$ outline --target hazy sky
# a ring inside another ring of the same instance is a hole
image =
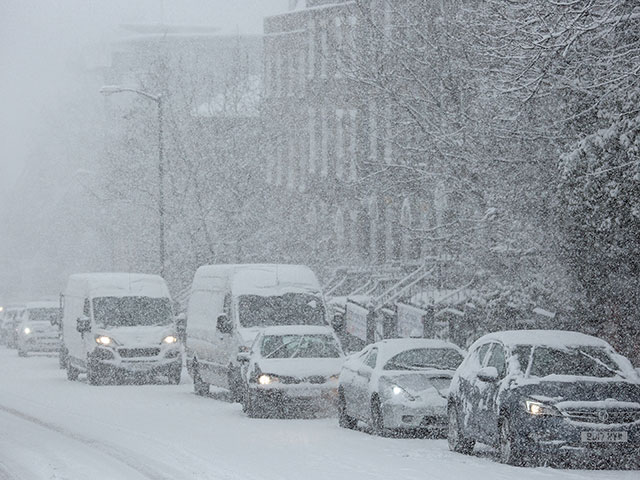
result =
[[[0,189],[6,189],[13,183],[21,170],[25,157],[42,129],[39,121],[46,110],[50,116],[56,98],[69,85],[65,77],[68,73],[66,66],[86,46],[108,40],[122,23],[158,23],[163,20],[169,24],[211,25],[220,27],[226,32],[262,33],[262,17],[286,11],[288,0],[0,0]]]

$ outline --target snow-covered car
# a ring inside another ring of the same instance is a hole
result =
[[[332,329],[327,326],[282,326],[265,328],[257,336],[249,352],[238,353],[238,361],[243,364],[242,373],[244,387],[243,408],[250,417],[262,417],[277,413],[286,413],[302,407],[319,408],[335,407],[338,376],[344,357],[338,339]]]
[[[610,345],[601,339],[579,333],[563,331],[528,330],[499,332],[483,336],[472,345],[467,356],[456,372],[450,390],[448,406],[449,424],[448,442],[450,450],[469,454],[477,441],[498,447],[501,461],[510,464],[523,464],[558,455],[586,454],[619,460],[622,455],[637,455],[640,450],[640,378],[627,359],[616,353]]]
[[[449,386],[452,376],[464,357],[464,351],[452,343],[434,339],[406,338],[384,340],[365,347],[361,352],[351,355],[343,365],[339,379],[338,405],[340,426],[354,429],[358,420],[368,423],[372,430],[379,434],[391,431],[403,431],[422,430],[436,434],[445,432],[447,423],[446,405]]]
[[[24,305],[16,305],[12,306],[8,306],[3,312],[2,325],[2,332],[5,343],[8,348],[17,348],[18,334],[18,328],[24,308]]]
[[[58,328],[53,324],[60,318],[60,310],[58,302],[28,302],[25,309],[22,313],[20,322],[17,328],[17,347],[19,356],[25,356],[29,353],[36,352],[43,352],[54,353],[59,351],[60,345],[59,333]]]

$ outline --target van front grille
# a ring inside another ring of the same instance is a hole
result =
[[[154,348],[119,348],[118,352],[122,358],[129,358],[150,357],[159,355],[161,349],[155,346]]]

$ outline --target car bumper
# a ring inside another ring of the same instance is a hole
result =
[[[141,357],[123,358],[114,350],[99,348],[94,351],[90,358],[100,369],[118,373],[131,374],[165,374],[176,368],[181,368],[182,364],[182,355],[179,349],[174,347],[170,349],[161,349],[157,355]]]
[[[585,455],[605,456],[635,454],[640,450],[640,422],[629,424],[598,424],[572,421],[559,417],[530,418],[519,422],[518,429],[521,434],[522,445],[528,450],[546,454],[559,454],[568,456]],[[599,441],[586,441],[585,437],[588,432],[600,432],[604,438]],[[626,437],[624,442],[611,440],[622,436]]]
[[[337,382],[316,385],[310,384],[282,385],[271,385],[267,386],[251,385],[249,387],[250,394],[264,401],[283,404],[307,404],[328,405],[335,406],[337,403]]]
[[[413,406],[400,403],[382,403],[383,427],[390,429],[404,429],[408,430],[421,429],[433,431],[443,431],[447,428],[448,422],[446,406]]]
[[[53,353],[59,351],[61,343],[58,336],[53,337],[41,336],[30,336],[26,338],[20,338],[18,342],[18,348],[25,352],[32,352]]]

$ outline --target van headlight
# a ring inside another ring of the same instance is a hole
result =
[[[176,336],[172,335],[167,335],[162,341],[162,343],[167,344],[174,344],[178,342],[178,340]]]
[[[28,335],[32,333],[32,331],[30,327],[26,327],[23,329],[23,333],[26,335]]]
[[[113,346],[117,343],[110,337],[105,335],[99,335],[95,337],[95,339],[96,343],[102,346],[111,347],[109,346]]]
[[[560,415],[559,411],[556,408],[537,401],[525,400],[525,407],[526,411],[532,415],[537,416],[556,416]]]
[[[258,383],[261,385],[269,385],[274,383],[278,383],[279,381],[278,377],[271,375],[265,374],[261,374],[258,378]]]

